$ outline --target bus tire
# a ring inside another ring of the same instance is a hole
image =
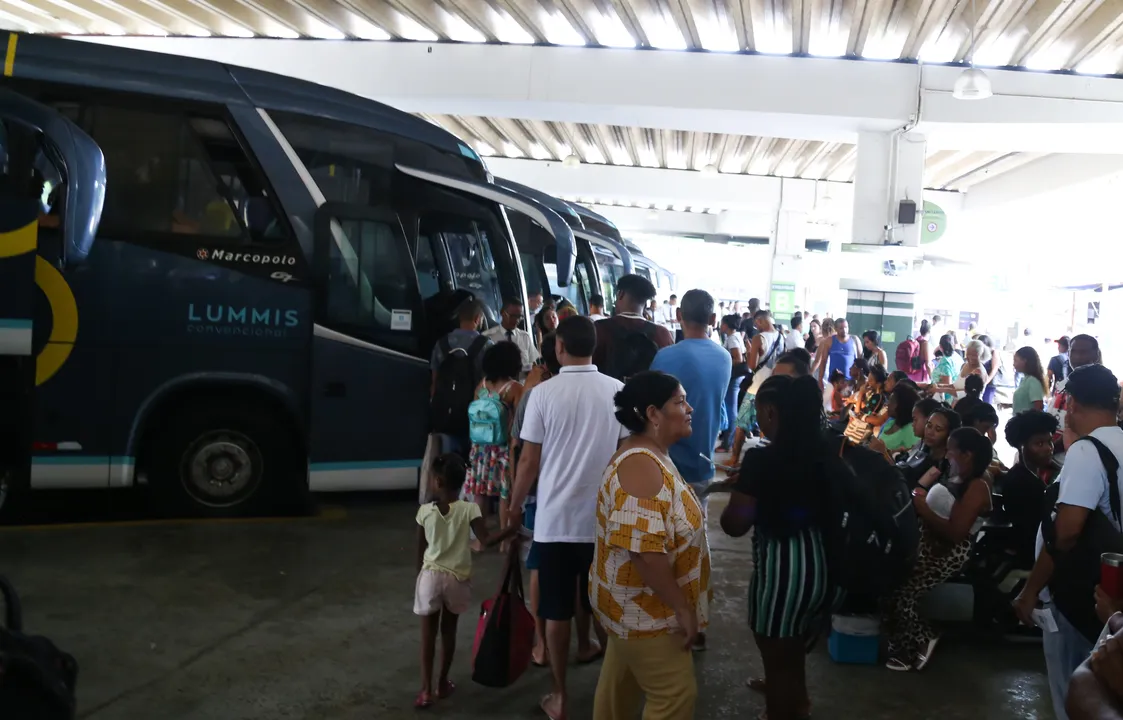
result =
[[[294,429],[281,414],[243,399],[244,405],[209,397],[203,402],[197,402],[167,415],[153,438],[148,459],[150,491],[159,511],[164,514],[210,517],[231,517],[282,512],[306,512],[308,504],[306,461],[300,449],[301,445]]]

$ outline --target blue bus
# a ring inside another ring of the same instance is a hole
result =
[[[574,245],[572,229],[554,210],[493,183],[482,160],[466,145],[438,127],[375,102],[315,84],[209,61],[11,33],[0,88],[1,219],[0,241],[0,429],[0,479],[4,495],[40,488],[119,488],[145,483],[157,510],[178,514],[232,515],[306,504],[309,490],[415,488],[427,437],[431,350],[467,292],[483,301],[494,324],[505,298],[525,299],[523,269],[505,209],[517,210],[561,246]]]

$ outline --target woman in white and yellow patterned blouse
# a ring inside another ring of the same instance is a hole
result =
[[[624,441],[606,470],[597,503],[596,551],[589,584],[591,606],[610,637],[596,692],[594,720],[633,720],[643,704],[645,720],[686,720],[693,717],[697,692],[691,649],[698,634],[707,626],[710,597],[710,561],[702,506],[690,486],[683,481],[669,456],[669,446],[691,434],[691,408],[677,379],[664,373],[648,371],[634,375],[616,397],[617,419],[634,434]]]

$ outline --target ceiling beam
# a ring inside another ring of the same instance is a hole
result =
[[[409,111],[604,124],[853,143],[860,131],[888,131],[902,126],[916,111],[917,65],[813,58],[478,44],[363,43],[197,38],[88,38],[92,41],[174,52],[265,69],[341,88]],[[979,103],[966,103],[952,98],[953,85],[962,71],[957,67],[925,65],[922,73],[924,116],[917,129],[932,147],[1019,152],[1090,152],[1123,153],[1123,83],[1116,79],[988,69],[996,96]]]

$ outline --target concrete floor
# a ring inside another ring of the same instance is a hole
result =
[[[80,717],[113,720],[230,718],[235,720],[410,718],[417,685],[418,624],[411,612],[414,581],[414,506],[406,499],[368,498],[316,519],[209,523],[64,526],[0,530],[0,571],[10,576],[23,593],[28,630],[48,635],[80,659]],[[1051,718],[1040,647],[984,638],[954,628],[925,673],[901,675],[876,667],[845,667],[832,664],[822,647],[808,659],[817,718],[865,720]],[[696,657],[701,691],[697,718],[757,718],[762,700],[743,686],[745,677],[760,672],[759,658],[744,620],[750,559],[746,540],[730,541],[713,525],[716,610],[710,632],[711,650]],[[534,668],[508,691],[473,686],[469,678],[469,653],[475,618],[463,617],[454,677],[461,690],[429,714],[445,718],[541,718],[536,701],[548,687],[547,672]],[[599,666],[572,668],[575,720],[588,720]],[[493,553],[477,560],[476,595],[480,600],[497,584],[500,559]]]

